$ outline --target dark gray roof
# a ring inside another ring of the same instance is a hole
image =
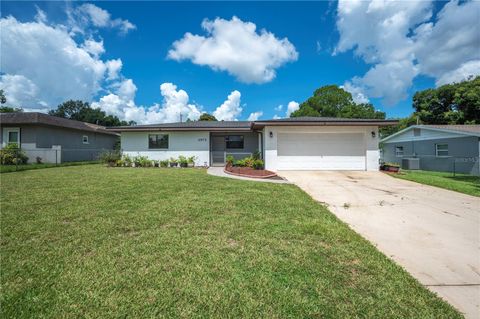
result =
[[[13,113],[0,113],[0,124],[2,125],[6,124],[10,125],[29,124],[34,124],[52,126],[61,127],[78,130],[87,131],[104,134],[113,135],[118,135],[118,134],[109,130],[102,126],[84,122],[57,117],[48,115],[43,113],[33,112],[15,112]]]
[[[250,130],[253,122],[247,121],[193,121],[189,122],[165,123],[158,124],[142,125],[126,126],[114,127],[108,128],[115,131],[136,131],[159,130]]]
[[[249,131],[255,129],[260,129],[267,125],[353,125],[389,125],[398,124],[397,120],[362,119],[340,118],[311,117],[298,117],[294,118],[290,118],[254,121],[198,121],[156,124],[129,126],[112,127],[107,128],[118,132],[125,131],[168,131],[177,130],[186,131],[195,130],[218,131]]]

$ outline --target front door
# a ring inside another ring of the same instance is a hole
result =
[[[225,136],[212,136],[212,148],[211,146],[212,152],[212,165],[217,164],[221,164],[221,165],[225,164],[225,152],[226,148],[225,141]]]

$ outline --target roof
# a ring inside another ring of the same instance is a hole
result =
[[[476,136],[480,137],[480,125],[473,124],[471,125],[413,125],[406,128],[381,140],[381,142],[385,142],[391,139],[391,138],[395,137],[415,128],[425,129],[429,130],[438,131],[449,133],[455,133],[468,136]]]
[[[125,126],[113,127],[107,128],[114,131],[164,131],[162,130],[168,131],[177,130],[181,131],[202,130],[210,131],[221,130],[246,131],[250,131],[252,126],[253,122],[247,121],[192,121],[188,122],[166,123],[157,124],[143,125]]]
[[[324,125],[335,126],[342,125],[365,126],[371,125],[380,126],[385,126],[398,124],[398,120],[372,119],[343,118],[328,117],[296,117],[292,118],[288,118],[265,120],[258,121],[254,122],[254,126],[286,126],[290,125],[294,126],[303,125]]]
[[[43,113],[33,112],[15,112],[13,113],[0,113],[0,122],[2,125],[7,124],[19,125],[20,124],[34,124],[52,126],[60,127],[78,130],[93,132],[102,134],[115,135],[119,135],[111,130],[108,130],[103,126],[93,124],[49,115]]]
[[[127,131],[200,131],[250,131],[253,129],[260,129],[266,126],[274,126],[279,125],[283,126],[292,125],[373,125],[381,126],[398,124],[397,120],[362,119],[314,117],[299,117],[295,118],[278,119],[259,121],[198,121],[142,125],[113,127],[107,128],[118,132]]]

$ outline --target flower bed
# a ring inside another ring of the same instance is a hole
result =
[[[255,169],[248,167],[239,167],[229,166],[227,165],[224,170],[224,172],[228,174],[246,177],[253,178],[270,178],[275,177],[278,175],[276,173],[263,169]]]

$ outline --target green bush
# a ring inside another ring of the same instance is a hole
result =
[[[152,160],[151,160],[146,156],[138,156],[134,158],[135,167],[152,167]]]
[[[190,156],[192,157],[188,157],[188,164],[192,164],[190,165],[194,166],[196,158],[198,157],[194,156]]]
[[[254,152],[253,151],[252,158],[255,160],[259,160],[261,155],[260,151],[258,150]]]
[[[11,143],[1,150],[0,151],[0,163],[3,165],[27,164],[28,160],[28,158],[25,153],[20,149],[16,143]]]
[[[228,155],[227,157],[226,155],[226,164],[229,165],[234,165],[235,161],[235,159],[232,155]]]
[[[103,151],[98,157],[98,158],[101,162],[109,165],[112,166],[116,165],[117,161],[122,159],[122,155],[120,151],[113,150],[109,150],[107,151]]]
[[[253,163],[253,168],[256,169],[262,169],[264,168],[264,164],[263,160],[260,159],[256,159]]]
[[[159,163],[160,167],[168,167],[168,165],[169,161],[167,160],[161,160]]]

